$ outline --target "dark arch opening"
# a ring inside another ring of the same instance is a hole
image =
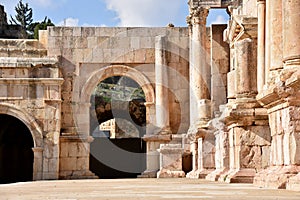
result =
[[[146,131],[146,109],[144,105],[145,99],[145,95],[141,87],[135,81],[128,77],[124,76],[112,76],[100,82],[95,89],[91,97],[90,124],[90,132],[94,139],[90,147],[90,170],[101,178],[135,178],[143,172],[146,168],[146,147],[145,143],[142,139]]]
[[[18,119],[10,115],[0,114],[0,183],[11,183],[18,182],[33,181],[33,165],[34,157],[32,149],[34,145],[33,139],[30,131],[24,123]]]

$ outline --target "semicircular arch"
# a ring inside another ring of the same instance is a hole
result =
[[[143,73],[131,67],[124,65],[111,65],[94,72],[89,78],[83,86],[81,90],[80,97],[81,101],[85,102],[89,102],[91,96],[94,89],[99,83],[107,78],[114,76],[125,76],[130,78],[135,81],[140,85],[142,89],[145,94],[146,102],[150,102],[154,103],[155,99],[154,89],[149,80]]]
[[[6,103],[0,103],[0,114],[6,114],[15,117],[24,123],[30,131],[33,138],[34,147],[42,147],[43,139],[42,133],[42,129],[40,127],[37,123],[34,117],[33,117],[26,112],[18,106]]]

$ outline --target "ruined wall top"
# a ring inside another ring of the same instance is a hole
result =
[[[7,16],[4,10],[4,6],[2,5],[0,5],[0,27],[4,26],[2,25],[7,25]]]
[[[18,25],[9,25],[7,22],[7,15],[4,9],[4,6],[2,5],[0,5],[0,38],[5,38],[14,39],[21,38],[22,36],[21,31],[21,27]]]

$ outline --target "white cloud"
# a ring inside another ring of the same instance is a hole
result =
[[[165,26],[174,20],[180,11],[180,5],[182,4],[182,0],[104,0],[106,3],[108,9],[116,12],[117,17],[119,21],[119,26]]]
[[[52,0],[32,0],[32,4],[42,7],[45,7],[53,5],[53,4]]]
[[[227,24],[227,21],[224,16],[220,15],[217,15],[215,20],[214,21],[213,20],[211,24]]]
[[[69,17],[71,18],[66,18],[65,20],[58,23],[57,26],[63,26],[74,27],[78,26],[79,22],[79,19],[73,18]]]

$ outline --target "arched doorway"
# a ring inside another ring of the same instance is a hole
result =
[[[0,183],[8,183],[29,181],[33,181],[33,165],[34,157],[32,149],[34,146],[34,142],[30,131],[24,123],[18,119],[12,116],[4,114],[0,114]]]
[[[94,140],[91,144],[90,149],[90,170],[101,178],[135,178],[146,169],[146,146],[142,138],[145,134],[146,130],[146,109],[144,105],[145,101],[145,95],[140,85],[131,78],[124,76],[112,76],[105,79],[98,84],[91,97],[90,124],[90,132]]]

